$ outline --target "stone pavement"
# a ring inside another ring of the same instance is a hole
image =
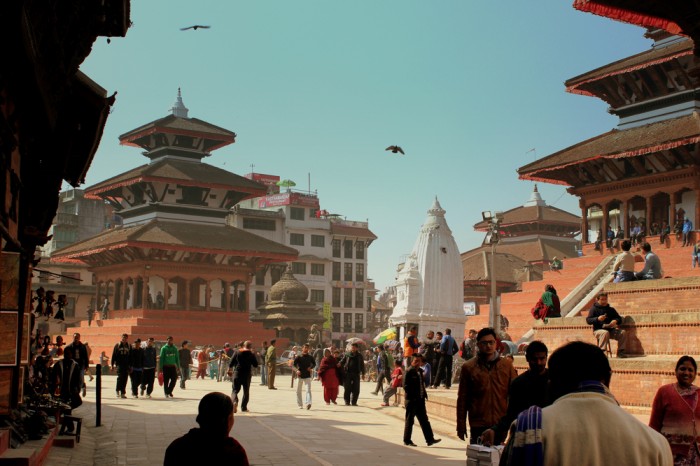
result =
[[[251,465],[383,465],[428,465],[440,461],[449,464],[466,464],[466,445],[455,437],[454,424],[430,419],[437,437],[442,438],[441,443],[427,448],[418,423],[414,426],[413,440],[419,447],[405,447],[402,441],[404,409],[395,407],[380,408],[381,397],[370,395],[375,383],[362,383],[359,407],[345,406],[341,395],[338,406],[324,404],[320,382],[312,382],[313,407],[309,410],[299,410],[296,404],[296,386],[290,389],[290,377],[277,375],[277,391],[259,385],[259,377],[253,377],[249,413],[237,412],[232,435],[246,448]],[[230,394],[231,384],[227,382],[192,380],[187,382],[188,390],[175,389],[174,399],[164,399],[161,387],[156,386],[153,399],[117,399],[114,390],[116,376],[103,376],[102,426],[95,427],[94,382],[88,384],[88,396],[75,414],[83,417],[83,430],[80,443],[73,449],[53,447],[45,464],[49,466],[161,465],[168,444],[194,427],[198,402],[204,394],[214,391]]]

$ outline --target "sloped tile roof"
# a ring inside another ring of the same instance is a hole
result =
[[[500,225],[505,228],[510,225],[523,223],[544,222],[548,223],[569,224],[573,226],[580,226],[581,221],[580,217],[558,208],[551,206],[519,206],[503,213],[503,220]],[[475,230],[484,231],[489,230],[489,226],[484,220],[474,225]]]
[[[143,165],[89,187],[85,189],[86,195],[93,197],[100,193],[108,191],[117,187],[147,181],[162,181],[207,187],[223,187],[262,195],[266,194],[266,187],[259,183],[214,166],[202,162],[168,158],[163,158],[152,163]]]
[[[343,225],[335,223],[331,223],[331,234],[339,236],[343,236],[364,238],[377,239],[377,236],[372,233],[368,228],[355,227],[351,226]]]
[[[184,118],[175,116],[171,114],[164,117],[145,124],[137,128],[119,136],[120,141],[130,138],[139,134],[148,132],[155,129],[162,128],[208,134],[215,136],[214,139],[220,139],[221,135],[227,138],[235,137],[235,133],[197,118]]]
[[[490,270],[491,266],[491,254],[489,249],[483,249],[477,250],[470,254],[462,256],[463,278],[466,281],[482,281],[491,280]],[[518,282],[517,275],[518,277],[529,262],[511,254],[500,252],[496,252],[495,261],[496,281],[514,283]]]
[[[297,250],[231,226],[225,225],[193,224],[159,220],[153,220],[144,224],[111,229],[91,238],[54,252],[52,258],[59,260],[63,258],[76,258],[123,247],[153,247],[169,250],[188,250],[200,252],[209,252],[233,255],[249,255],[257,257],[278,256],[286,256],[284,260],[293,260],[299,255]]]
[[[598,159],[611,158],[622,158],[648,154],[693,143],[700,142],[700,117],[696,111],[689,115],[623,130],[614,129],[608,132],[584,141],[519,168],[519,179],[540,180],[548,182],[557,182],[557,175],[550,172],[564,167]]]
[[[574,257],[576,254],[576,243],[569,240],[545,237],[522,241],[512,242],[502,242],[497,245],[496,251],[502,253],[510,254],[528,262],[532,263],[551,260],[555,256],[560,258],[569,257]],[[479,247],[461,254],[463,259],[480,251],[487,251],[490,255],[491,246],[487,245],[483,245]]]

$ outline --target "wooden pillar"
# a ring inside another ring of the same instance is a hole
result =
[[[652,198],[650,195],[649,197],[645,197],[646,209],[645,235],[649,235],[650,233],[651,226],[652,222]]]
[[[211,283],[208,279],[206,282],[205,280],[205,311],[209,311],[211,310],[210,306],[211,296]]]
[[[233,292],[232,309],[234,312],[238,311],[238,283],[234,281],[233,288]]]
[[[184,286],[184,298],[183,309],[185,310],[189,310],[191,306],[190,301],[190,280],[184,279],[183,278]]]
[[[606,202],[602,204],[603,215],[602,222],[602,227],[603,237],[604,241],[607,241],[607,234],[609,223],[609,204],[610,203]]]
[[[628,205],[629,199],[621,200],[620,209],[620,226],[626,238],[629,237],[629,232],[628,209]]]
[[[670,225],[673,230],[673,228],[677,219],[677,205],[679,201],[678,196],[678,191],[674,191],[671,195],[671,208],[669,209],[672,216],[670,220],[669,225]]]
[[[222,295],[223,302],[223,306],[222,306],[225,312],[230,312],[230,308],[229,297],[230,296],[229,289],[229,283],[226,281],[222,280],[223,292],[223,297]]]
[[[149,285],[149,277],[144,275],[142,278],[142,285],[141,308],[146,310],[149,306],[148,305]]]
[[[588,221],[588,209],[586,206],[585,200],[582,197],[579,201],[579,205],[582,211],[582,244],[586,244],[589,243],[588,232],[589,228]]]
[[[163,292],[164,300],[163,310],[168,310],[168,303],[170,299],[170,293],[169,278],[165,277],[164,280],[164,288]]]

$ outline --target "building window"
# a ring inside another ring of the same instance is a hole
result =
[[[356,254],[356,259],[364,259],[365,257],[365,243],[361,241],[357,241],[355,244]]]
[[[296,275],[305,275],[306,273],[306,263],[302,262],[293,262],[292,265],[292,273]]]
[[[339,288],[332,288],[332,306],[335,307],[340,307],[341,303],[341,289]]]
[[[291,207],[290,210],[290,218],[294,220],[304,220],[305,218],[305,208]]]
[[[341,330],[341,324],[340,326],[341,317],[340,313],[333,313],[332,316],[332,331],[335,332],[340,332]]]
[[[248,218],[243,218],[243,229],[252,229],[270,231],[276,231],[276,221],[268,219]]]
[[[355,308],[363,308],[364,306],[364,290],[362,289],[355,289]]]
[[[340,258],[341,256],[341,242],[339,239],[336,239],[332,240],[332,257],[335,257]]]
[[[323,303],[324,301],[325,295],[324,290],[310,290],[310,301],[316,303]]]
[[[355,316],[355,332],[363,332],[364,330],[364,315],[361,313],[356,313]]]
[[[271,285],[272,285],[276,284],[281,278],[282,269],[276,267],[271,269]]]
[[[325,237],[321,235],[313,235],[312,233],[311,238],[311,246],[316,247],[325,247]]]
[[[180,186],[181,192],[181,198],[175,201],[180,204],[199,205],[206,205],[205,200],[204,202],[205,192],[204,188],[193,186]]]
[[[352,263],[344,263],[344,281],[352,281],[352,277],[353,265]]]
[[[291,233],[290,236],[290,245],[304,246],[304,234],[295,233]]]
[[[325,274],[325,264],[311,264],[311,275],[320,276],[324,276]]]
[[[351,240],[345,240],[344,243],[344,258],[352,258],[353,250],[352,252],[353,247],[352,246],[353,244]]]
[[[345,313],[343,317],[344,317],[344,321],[343,330],[346,334],[352,332],[352,313]]]
[[[260,286],[264,286],[265,282],[265,269],[261,269],[256,272],[255,277],[255,284]]]
[[[341,280],[341,263],[339,262],[333,262],[332,267],[332,280],[339,281]]]
[[[315,208],[310,208],[309,210],[309,214],[310,218],[320,218],[320,216],[319,209]]]
[[[343,307],[346,308],[351,308],[352,306],[352,289],[348,288],[347,288],[345,289],[344,290],[344,298]]]
[[[363,282],[365,278],[364,275],[364,264],[362,264],[358,263],[357,265],[356,263],[356,281],[361,282]]]
[[[262,305],[263,305],[264,301],[264,291],[256,291],[255,294],[255,307],[256,309]]]

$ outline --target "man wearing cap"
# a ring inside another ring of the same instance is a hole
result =
[[[138,388],[142,381],[144,361],[144,350],[141,346],[141,340],[137,338],[134,343],[130,351],[130,365],[131,369],[130,374],[132,395],[134,398],[138,398]]]
[[[172,397],[177,378],[177,372],[180,365],[178,349],[173,344],[173,337],[169,336],[167,339],[167,344],[161,348],[159,364],[159,373],[163,373],[163,383],[165,398]]]
[[[147,345],[143,352],[143,370],[140,394],[142,397],[146,393],[147,398],[151,398],[151,394],[154,388],[154,384],[157,361],[157,351],[154,345],[154,337],[149,337],[147,343]]]
[[[190,379],[190,365],[192,364],[192,360],[191,353],[188,347],[189,342],[188,340],[184,340],[181,345],[181,349],[179,351],[179,360],[181,377],[180,380],[180,389],[186,389],[185,382]]]
[[[267,368],[267,373],[268,389],[276,390],[274,385],[276,369],[276,364],[277,360],[275,344],[277,340],[273,339],[270,341],[270,345],[265,356],[265,361]]]

